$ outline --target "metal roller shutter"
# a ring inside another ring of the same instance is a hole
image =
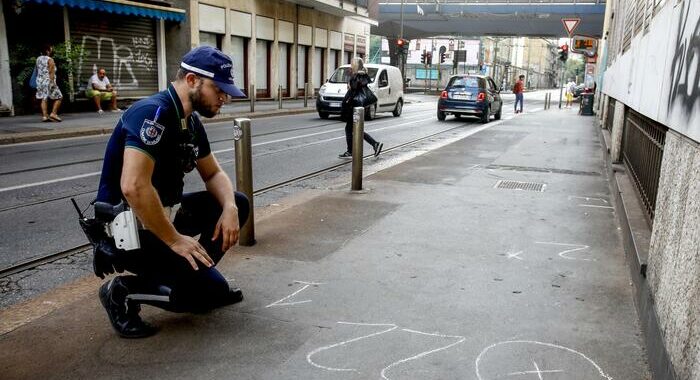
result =
[[[101,14],[97,17],[92,13],[75,10],[71,10],[69,19],[71,39],[85,50],[82,58],[76,65],[76,92],[84,94],[89,79],[100,66],[106,69],[109,80],[117,90],[120,98],[148,96],[158,91],[158,68],[156,50],[156,37],[155,20],[147,18],[141,18],[108,14]]]

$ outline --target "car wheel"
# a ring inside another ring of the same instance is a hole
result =
[[[327,119],[329,118],[329,114],[325,112],[320,112],[318,113],[321,119]]]
[[[489,122],[490,118],[490,106],[487,106],[485,110],[482,115],[481,122],[484,123],[484,124]]]
[[[498,112],[496,113],[494,117],[496,120],[500,120],[502,115],[502,104],[499,108]]]
[[[441,111],[437,111],[437,119],[440,121],[444,121],[446,118],[446,116],[445,112]]]
[[[365,113],[365,120],[368,121],[375,119],[376,115],[376,111],[377,105],[375,104],[367,107],[366,106]]]
[[[398,117],[401,115],[402,111],[402,107],[403,103],[402,99],[399,99],[396,104],[395,108],[392,113],[394,117]]]

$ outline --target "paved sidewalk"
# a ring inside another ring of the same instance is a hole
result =
[[[257,246],[236,248],[218,268],[245,291],[245,302],[202,315],[174,314],[147,307],[142,315],[162,329],[157,336],[143,340],[126,340],[116,337],[96,296],[99,281],[87,279],[34,300],[0,312],[0,321],[9,321],[23,313],[54,307],[48,314],[0,331],[0,372],[4,378],[308,379],[569,379],[603,379],[632,380],[649,379],[628,274],[602,158],[602,147],[591,118],[576,116],[575,111],[551,109],[481,126],[465,125],[462,135],[473,134],[366,177],[365,191],[352,193],[347,184],[325,191],[309,191],[264,211],[256,224]],[[539,191],[511,189],[525,184]]]

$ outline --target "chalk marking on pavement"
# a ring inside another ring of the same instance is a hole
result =
[[[323,283],[310,282],[302,281],[295,280],[294,283],[304,284],[304,286],[300,289],[285,297],[266,306],[266,308],[273,306],[288,306],[306,303],[312,302],[312,300],[308,300],[292,302],[285,303],[284,301],[292,297],[313,285],[322,285]]]
[[[534,367],[535,367],[535,371],[531,371],[513,372],[508,374],[508,376],[521,375],[523,375],[535,373],[538,375],[539,380],[543,380],[542,373],[561,373],[565,371],[561,370],[541,370],[535,361],[533,361]]]
[[[576,258],[567,256],[566,254],[590,248],[588,245],[572,244],[552,242],[534,242],[537,244],[555,245],[562,246],[575,247],[575,248],[563,251],[558,253],[558,257],[559,256],[566,259],[572,260],[591,261],[596,261],[591,259]]]
[[[582,207],[599,208],[610,209],[614,209],[614,207],[610,206],[593,205],[587,204],[580,204],[577,206]]]
[[[399,327],[394,324],[379,324],[361,323],[345,322],[339,321],[338,324],[342,324],[364,326],[389,326],[389,328],[385,330],[362,336],[330,345],[321,347],[314,350],[309,353],[306,358],[308,363],[318,368],[319,368],[331,371],[359,372],[357,369],[339,368],[328,367],[316,363],[311,359],[313,355],[329,349],[342,346],[363,339],[383,334],[394,330]]]
[[[493,344],[484,349],[477,357],[475,361],[476,374],[478,380],[483,380],[483,379],[480,373],[479,363],[486,352],[500,345],[511,344],[524,344],[539,345],[547,347],[560,349],[577,355],[587,360],[590,364],[594,366],[600,376],[608,380],[614,380],[611,376],[606,374],[596,363],[585,355],[573,349],[558,345],[549,343],[545,343],[537,341],[519,340],[512,341],[506,341]]]
[[[510,252],[512,251],[506,252],[506,258],[510,259],[513,258],[520,260],[525,260],[522,258],[518,256],[522,253],[523,253],[522,249],[521,251],[515,252]]]
[[[410,329],[402,329],[402,331],[417,334],[440,337],[443,338],[454,338],[459,339],[458,341],[448,345],[431,350],[422,352],[418,354],[408,358],[402,359],[393,363],[382,369],[381,373],[381,377],[386,380],[389,378],[386,375],[386,371],[393,367],[412,360],[418,359],[436,352],[448,349],[465,341],[467,337],[461,336],[456,336],[422,332]]]
[[[593,197],[589,197],[573,196],[569,196],[568,198],[569,200],[574,199],[582,199],[587,201],[594,200],[600,201],[606,204],[610,204],[609,203],[606,199]]]

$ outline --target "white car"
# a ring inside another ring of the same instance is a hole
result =
[[[390,112],[397,117],[401,115],[404,99],[401,71],[396,67],[382,64],[364,64],[371,81],[368,86],[378,98],[377,104],[366,108],[365,119],[372,120],[378,112]],[[351,74],[351,65],[343,65],[338,68],[324,85],[320,88],[316,103],[316,108],[320,117],[325,119],[332,115],[340,115],[342,101],[347,91],[347,84]]]

